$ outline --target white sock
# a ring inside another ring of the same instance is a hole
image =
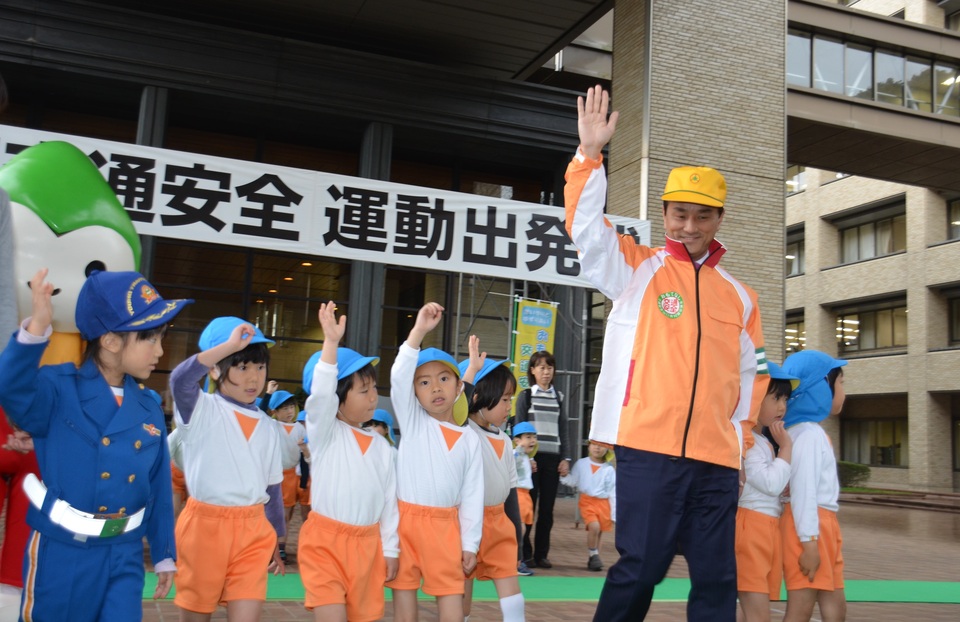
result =
[[[469,615],[464,617],[464,622],[469,622],[470,618],[470,616]]]
[[[519,593],[499,600],[504,622],[525,622],[525,603],[523,593]]]
[[[599,549],[592,549],[588,548],[589,555],[599,555]]]

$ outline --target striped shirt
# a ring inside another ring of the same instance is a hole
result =
[[[516,423],[527,421],[531,422],[537,430],[538,453],[557,454],[566,459],[570,459],[567,418],[562,410],[562,396],[552,385],[548,390],[541,389],[537,384],[529,389],[523,391],[518,397],[516,411]]]

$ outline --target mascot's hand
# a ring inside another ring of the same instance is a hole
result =
[[[8,435],[6,443],[1,447],[4,449],[14,451],[19,453],[26,454],[34,450],[33,438],[27,433],[17,429],[13,434]]]

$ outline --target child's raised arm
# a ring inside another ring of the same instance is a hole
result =
[[[236,353],[241,351],[249,345],[252,339],[256,335],[256,330],[252,324],[244,323],[236,326],[233,330],[228,340],[198,354],[197,359],[201,364],[208,368],[216,366],[220,361]]]
[[[488,353],[479,351],[479,338],[475,335],[470,335],[468,342],[469,364],[464,373],[462,379],[464,382],[473,384],[473,381],[476,375],[483,367],[487,354]]]
[[[419,310],[416,321],[407,338],[406,342],[409,347],[416,349],[420,349],[423,338],[439,324],[442,319],[444,309],[439,303],[433,302],[428,302]]]
[[[53,317],[52,296],[55,289],[53,284],[45,281],[48,272],[48,268],[41,268],[30,281],[30,286],[32,294],[32,308],[30,320],[26,331],[35,336],[42,337],[51,325]]]
[[[341,315],[338,321],[335,314],[336,304],[332,301],[321,305],[318,314],[318,318],[323,331],[324,339],[322,350],[321,359],[324,362],[335,366],[337,363],[337,350],[341,340],[345,334],[346,320],[346,315]]]

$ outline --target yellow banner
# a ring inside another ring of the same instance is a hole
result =
[[[553,352],[556,323],[556,304],[520,298],[517,302],[515,315],[514,344],[512,361],[514,373],[517,377],[518,391],[529,388],[530,384],[528,376],[529,362],[534,352],[543,351]]]

